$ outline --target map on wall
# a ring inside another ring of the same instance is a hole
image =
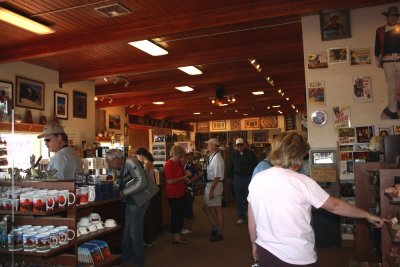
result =
[[[230,120],[230,123],[231,131],[240,131],[241,129],[241,120],[239,119],[235,120]]]

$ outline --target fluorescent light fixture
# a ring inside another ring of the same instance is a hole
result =
[[[162,101],[157,101],[159,102],[151,102],[156,105],[162,105],[166,103]]]
[[[203,73],[201,70],[194,66],[186,66],[182,67],[178,67],[178,69],[190,75],[199,75]]]
[[[274,105],[271,107],[275,108],[279,108],[281,106],[279,105]]]
[[[24,29],[41,35],[46,34],[54,33],[56,31],[51,28],[25,17],[6,9],[2,7],[0,7],[0,20],[9,23],[13,25]]]
[[[188,92],[193,91],[195,90],[191,87],[189,86],[179,86],[174,88],[176,88],[176,89],[183,92]]]
[[[218,106],[223,107],[224,106],[228,106],[228,104],[226,103],[222,103],[218,104]]]
[[[195,112],[192,114],[196,115],[200,115],[202,113],[198,112]]]
[[[245,116],[249,115],[247,113],[243,113],[244,117]]]
[[[168,54],[168,51],[153,43],[147,40],[143,40],[139,41],[129,42],[129,44],[153,56],[159,56]]]
[[[252,94],[255,95],[263,95],[264,93],[264,91],[253,91]]]

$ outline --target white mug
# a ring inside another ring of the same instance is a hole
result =
[[[89,202],[91,202],[95,201],[95,185],[89,185],[88,188],[88,198]]]
[[[60,207],[64,207],[66,204],[71,205],[75,203],[76,198],[74,193],[70,192],[67,190],[60,190],[59,193],[59,205]]]
[[[90,222],[95,223],[101,221],[101,218],[99,214],[97,213],[91,213],[89,216]]]
[[[105,222],[105,227],[111,228],[116,226],[116,221],[113,219],[107,219]]]
[[[78,226],[85,226],[85,227],[89,226],[91,222],[89,217],[82,217],[78,223]]]
[[[69,241],[74,239],[75,237],[75,231],[71,229],[68,228],[68,226],[61,226],[54,228],[54,229],[59,231],[59,235],[60,239],[59,240],[60,244],[65,244],[69,242]],[[72,237],[70,237],[70,232],[71,234]]]
[[[88,226],[88,230],[91,232],[94,232],[98,230],[96,226],[97,225],[92,224]]]
[[[81,226],[79,228],[78,226],[78,231],[79,235],[85,235],[89,233],[88,229],[86,228],[88,227]]]
[[[98,230],[104,229],[104,223],[101,221],[95,223],[94,224]]]

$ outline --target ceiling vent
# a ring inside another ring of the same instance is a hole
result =
[[[132,13],[131,11],[120,4],[114,4],[105,6],[99,7],[94,9],[107,17],[115,17],[125,15]]]

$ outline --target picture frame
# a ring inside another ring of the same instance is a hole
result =
[[[307,56],[307,63],[308,69],[315,69],[324,68],[328,68],[328,65],[327,52],[320,52],[316,53],[309,53]]]
[[[348,9],[344,10],[331,10],[326,12],[320,13],[320,23],[321,41],[329,41],[333,40],[351,38],[351,32],[350,13]]]
[[[226,122],[225,120],[221,120],[219,121],[213,121],[211,122],[212,128],[212,130],[225,130],[226,128]]]
[[[329,64],[344,63],[348,63],[349,61],[349,51],[348,47],[334,47],[332,48],[328,48],[327,52],[328,54],[328,62]]]
[[[62,119],[67,120],[68,118],[68,94],[66,93],[59,92],[55,91],[54,94],[54,114],[58,119]]]
[[[31,109],[44,110],[45,104],[45,84],[42,82],[29,79],[23,77],[17,76],[16,78],[15,95],[14,93],[15,99],[15,106],[28,108]]]
[[[87,94],[83,92],[75,91],[74,89],[73,94],[73,117],[77,118],[81,118],[86,119],[87,117]]]
[[[264,130],[265,131],[253,131],[253,143],[267,143],[268,139],[268,131]]]
[[[0,79],[0,110],[3,110],[3,115],[7,115],[5,116],[1,116],[3,117],[3,121],[6,120],[6,116],[11,116],[11,111],[13,107],[13,84],[12,82],[2,81]]]
[[[325,81],[309,81],[308,84],[307,90],[309,105],[312,106],[324,106],[326,105],[325,100],[326,99],[325,92]]]
[[[352,86],[353,84],[353,96],[354,102],[359,103],[367,102],[371,102],[373,101],[372,96],[372,76],[370,75],[359,75],[353,77]]]
[[[259,119],[257,118],[253,119],[245,119],[244,122],[245,129],[259,128]]]
[[[129,134],[129,127],[127,123],[125,123],[124,126],[124,136],[128,136]]]
[[[350,49],[350,65],[355,66],[370,65],[372,62],[372,57],[371,48],[359,48],[355,49]]]
[[[261,129],[268,128],[278,128],[278,116],[268,116],[264,117],[260,117],[259,120],[259,124]]]
[[[109,114],[109,127],[107,128],[112,129],[121,129],[121,120],[120,115],[114,114]]]
[[[196,122],[196,131],[199,132],[208,132],[209,130],[209,122],[207,121],[203,121],[199,122]]]

